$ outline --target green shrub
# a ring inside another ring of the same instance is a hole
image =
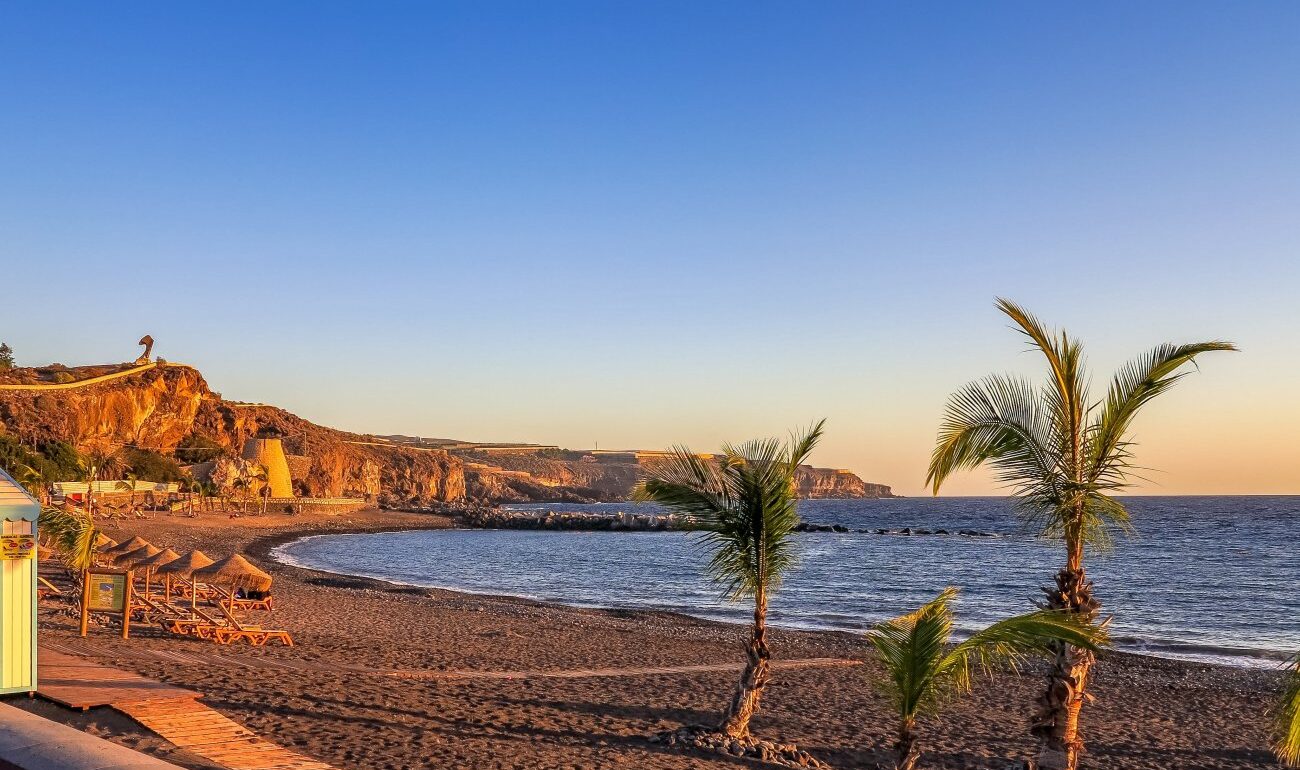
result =
[[[189,464],[195,463],[210,462],[226,454],[227,450],[213,438],[200,433],[191,433],[184,438],[176,448],[176,456],[182,462]]]
[[[152,451],[128,447],[123,450],[122,455],[131,472],[139,479],[158,482],[179,482],[186,479],[186,475],[177,462],[173,459]]]

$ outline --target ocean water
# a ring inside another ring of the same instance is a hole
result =
[[[1117,539],[1110,551],[1089,553],[1086,561],[1118,647],[1132,652],[1237,665],[1274,666],[1300,650],[1300,497],[1142,497],[1126,499],[1137,532]],[[800,512],[806,521],[867,529],[892,528],[975,530],[997,536],[806,533],[798,535],[799,561],[771,601],[771,622],[789,627],[859,631],[916,607],[950,584],[962,590],[956,607],[961,631],[968,632],[1001,617],[1030,609],[1063,561],[1063,547],[1025,530],[1005,498],[911,498],[888,500],[804,501]],[[746,622],[749,611],[744,604],[727,604],[702,571],[707,558],[694,534],[472,530],[443,530],[374,534],[313,536],[284,545],[275,552],[278,559],[303,566],[418,586],[517,596],[578,606],[669,610],[717,620]],[[518,506],[559,510],[646,511],[648,507],[632,504]]]

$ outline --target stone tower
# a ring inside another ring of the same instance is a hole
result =
[[[292,480],[280,438],[259,438],[246,441],[242,454],[244,459],[261,465],[266,469],[268,485],[274,498],[293,498]]]

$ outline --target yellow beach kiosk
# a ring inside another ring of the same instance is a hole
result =
[[[0,470],[0,693],[29,692],[36,690],[37,661],[36,656],[36,596],[37,560],[36,530],[40,507],[36,500],[2,470]]]

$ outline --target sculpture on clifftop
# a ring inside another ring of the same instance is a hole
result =
[[[137,344],[145,347],[145,352],[134,362],[138,365],[148,364],[151,360],[151,353],[154,341],[151,335],[146,335],[141,338]]]

